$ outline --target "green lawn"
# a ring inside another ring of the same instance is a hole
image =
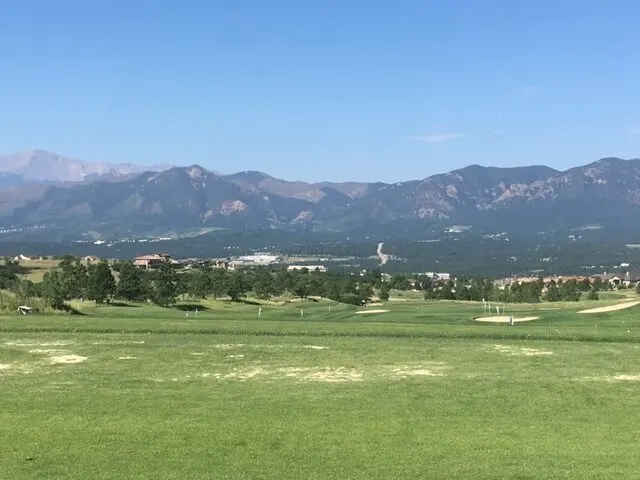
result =
[[[355,308],[321,301],[284,305],[264,305],[259,319],[257,306],[210,302],[197,314],[148,306],[96,307],[88,303],[77,305],[85,316],[0,316],[0,479],[210,479],[313,479],[510,478],[527,479],[640,478],[635,418],[640,408],[640,306],[608,314],[576,315],[578,310],[622,301],[611,299],[594,303],[507,306],[507,314],[540,316],[539,320],[512,326],[475,323],[471,318],[483,315],[482,305],[452,302],[390,301],[382,308],[391,312],[372,315],[355,314]]]

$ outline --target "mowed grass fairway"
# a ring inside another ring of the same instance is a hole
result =
[[[638,478],[640,428],[635,425],[640,402],[640,307],[605,314],[577,315],[577,310],[626,301],[622,299],[582,303],[507,306],[507,314],[541,318],[514,326],[477,323],[471,318],[484,315],[481,304],[430,302],[408,300],[386,302],[389,313],[358,315],[353,307],[334,305],[324,301],[262,306],[261,319],[255,305],[207,303],[196,318],[180,310],[141,306],[101,307],[77,305],[86,316],[0,316],[0,477],[10,479],[63,478],[122,479],[288,479],[529,478],[533,479]]]

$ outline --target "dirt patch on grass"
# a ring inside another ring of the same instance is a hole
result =
[[[302,348],[317,350],[322,350],[330,348],[327,346],[307,345],[306,345]]]
[[[576,312],[579,314],[603,313],[621,310],[633,307],[640,304],[640,301],[630,301],[632,302],[627,302],[614,305],[583,310]]]
[[[224,357],[227,358],[231,358],[229,359],[238,358],[244,358],[244,355],[242,354],[239,354],[235,355],[228,355]]]
[[[54,342],[38,343],[28,342],[30,343],[9,341],[4,343],[5,346],[26,347],[56,347],[73,345],[73,342]]]
[[[445,376],[443,372],[446,367],[445,363],[432,363],[428,364],[397,365],[388,367],[389,371],[392,376],[401,378],[416,377],[440,377]]]
[[[548,351],[531,348],[516,347],[512,346],[500,345],[494,345],[494,349],[501,353],[503,353],[514,356],[542,356],[551,355],[554,353],[552,351]]]
[[[613,380],[622,381],[640,381],[640,375],[618,375],[613,377],[612,376]]]
[[[0,371],[5,370],[11,369],[12,368],[12,364],[0,364]]]
[[[134,360],[138,358],[139,357],[131,356],[122,356],[117,358],[119,359],[117,360]]]
[[[336,369],[327,369],[307,374],[304,378],[314,381],[318,381],[334,383],[362,381],[363,373],[350,369],[340,367]]]
[[[35,354],[62,354],[66,352],[66,350],[54,349],[32,349],[28,351],[30,352],[28,353]]]
[[[240,371],[235,371],[227,374],[222,378],[231,379],[237,379],[242,381],[255,378],[255,377],[260,376],[268,375],[268,371],[261,368],[254,368],[256,369]]]
[[[474,320],[479,322],[496,323],[509,323],[510,316],[491,316],[487,317],[482,317],[474,318]],[[527,317],[513,317],[513,322],[515,323],[531,321],[536,320],[540,318],[539,316],[531,316]]]
[[[371,314],[388,313],[389,311],[390,310],[380,309],[375,309],[371,310],[364,310],[354,312],[357,314]]]
[[[70,355],[66,355],[54,356],[50,358],[51,364],[74,364],[81,363],[87,360],[87,357],[71,354]]]
[[[240,348],[245,346],[245,344],[218,344],[213,346],[216,348],[223,349],[227,349]]]

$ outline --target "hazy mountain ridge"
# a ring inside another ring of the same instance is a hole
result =
[[[151,165],[147,166],[128,163],[117,164],[104,162],[91,162],[74,159],[43,150],[36,149],[9,155],[0,156],[0,173],[11,174],[20,178],[26,182],[58,182],[83,181],[91,177],[95,178],[105,174],[114,177],[141,173],[145,171],[160,171],[168,169],[171,165]]]
[[[280,229],[285,230],[346,231],[371,228],[382,229],[400,225],[418,232],[436,224],[462,223],[481,229],[503,228],[536,231],[563,225],[615,222],[632,227],[640,217],[640,159],[605,158],[595,162],[561,172],[545,166],[502,168],[474,165],[423,179],[392,184],[355,182],[335,183],[291,182],[253,171],[227,175],[216,174],[197,165],[173,168],[155,173],[120,172],[89,182],[48,187],[41,194],[23,199],[13,209],[5,207],[12,197],[5,189],[0,194],[0,224],[22,226],[50,224],[79,233],[87,230],[117,232],[123,235],[200,227],[215,227],[240,230]]]

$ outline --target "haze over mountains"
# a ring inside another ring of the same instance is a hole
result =
[[[640,219],[640,159],[606,158],[561,172],[545,166],[500,168],[475,165],[419,180],[396,183],[325,182],[317,183],[295,182],[274,178],[264,173],[252,171],[226,175],[216,174],[197,165],[182,167],[155,166],[153,172],[136,165],[92,164],[41,151],[0,158],[0,197],[0,225],[22,228],[36,225],[80,235],[88,231],[116,237],[186,231],[207,227],[246,230],[268,229],[346,232],[361,229],[382,232],[402,228],[418,234],[433,226],[464,225],[483,231],[543,231],[560,226],[585,227],[615,225],[619,228],[634,229]],[[68,183],[46,185],[54,181]]]
[[[117,164],[102,162],[90,162],[82,160],[73,159],[43,150],[31,150],[10,155],[0,156],[0,187],[19,185],[30,181],[35,182],[77,182],[105,175],[109,175],[114,177],[127,176],[140,173],[147,170],[152,171],[161,171],[173,167],[169,165],[160,165],[142,166],[129,163],[123,164]]]

